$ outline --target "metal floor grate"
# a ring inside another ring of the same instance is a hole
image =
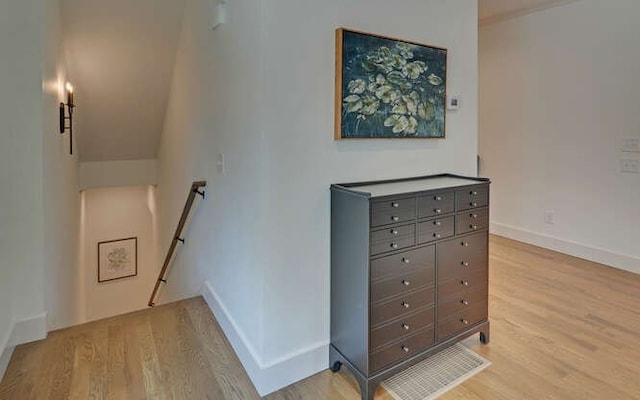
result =
[[[430,400],[435,398],[491,365],[490,362],[459,343],[440,352],[384,381],[382,385],[396,400]]]

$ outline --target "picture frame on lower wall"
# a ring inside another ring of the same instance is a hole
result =
[[[338,27],[336,34],[335,130],[334,139],[406,139],[445,138],[447,71],[447,49]]]
[[[127,238],[98,242],[98,281],[99,283],[137,276],[137,237],[129,237]]]

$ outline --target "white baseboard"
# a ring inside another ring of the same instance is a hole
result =
[[[13,328],[8,345],[11,346],[18,346],[18,345],[35,341],[45,339],[47,335],[47,313],[42,313],[33,317],[17,321],[14,323]]]
[[[640,258],[616,253],[607,250],[534,232],[495,222],[491,222],[490,227],[490,232],[494,234],[556,251],[573,256],[613,267],[635,273],[640,274]]]
[[[264,396],[323,370],[327,368],[329,363],[328,354],[328,342],[317,343],[284,356],[270,363],[264,363],[226,308],[209,283],[205,282],[202,288],[201,293],[232,346],[260,396]]]
[[[11,358],[12,352],[13,354],[14,347],[9,345],[10,340],[14,325],[12,321],[9,329],[7,333],[0,343],[0,382],[3,378]]]
[[[10,361],[14,348],[15,347],[6,347],[0,354],[0,380],[1,382],[3,378]]]
[[[11,323],[10,328],[5,338],[0,344],[0,380],[2,379],[10,361],[14,348],[19,345],[46,338],[47,333],[46,324],[46,312],[33,317]]]

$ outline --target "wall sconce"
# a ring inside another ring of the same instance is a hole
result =
[[[69,130],[70,136],[70,154],[73,155],[73,111],[75,107],[73,95],[73,86],[67,82],[65,88],[67,95],[67,103],[61,102],[59,106],[59,128],[61,135],[67,130]],[[68,120],[69,122],[68,127],[66,121]]]

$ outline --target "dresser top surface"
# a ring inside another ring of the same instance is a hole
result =
[[[451,188],[488,183],[488,179],[460,177],[451,175],[437,176],[411,179],[407,180],[388,181],[377,183],[370,183],[337,185],[345,188],[350,191],[357,192],[373,197],[379,197],[420,192],[434,190]]]

